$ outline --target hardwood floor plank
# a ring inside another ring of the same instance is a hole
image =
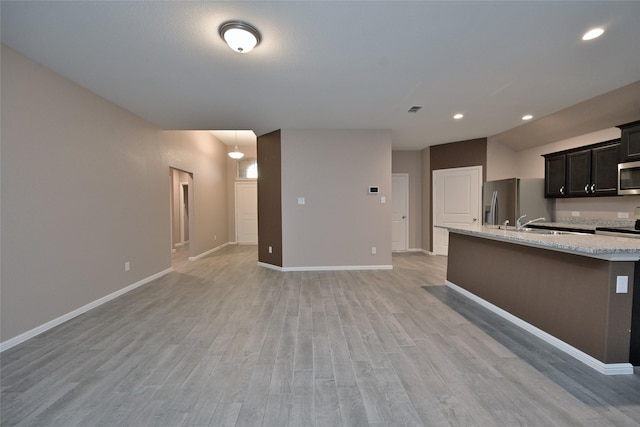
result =
[[[372,423],[380,423],[392,421],[391,413],[388,402],[384,393],[369,362],[355,361],[354,365],[358,386],[361,394],[368,421]]]
[[[339,401],[336,384],[334,380],[314,380],[314,425],[319,427],[324,426],[334,426],[341,425],[341,417]]]
[[[342,425],[352,427],[369,426],[370,424],[364,405],[359,388],[357,387],[342,387],[337,389],[340,408],[340,412],[342,417]]]
[[[313,426],[315,421],[314,406],[314,380],[312,371],[295,371],[293,381],[293,392],[290,416],[288,425],[292,427],[305,426]]]
[[[261,425],[266,426],[467,426],[637,426],[640,419],[640,367],[633,376],[603,376],[443,286],[447,258],[416,253],[393,254],[394,270],[282,272],[258,267],[256,246],[229,246],[92,310],[2,353],[0,360],[0,424],[10,426],[203,426]]]
[[[292,409],[293,396],[290,392],[285,394],[279,393],[273,393],[269,394],[267,406],[265,410],[264,421],[262,425],[267,426],[287,426],[289,423],[290,416]]]
[[[297,335],[295,350],[295,357],[294,370],[313,370],[314,367],[313,362],[313,341],[311,332],[300,331]]]

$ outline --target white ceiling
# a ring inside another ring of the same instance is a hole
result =
[[[0,2],[2,43],[164,129],[253,130],[257,136],[280,128],[391,129],[394,149],[421,149],[429,145],[495,135],[522,125],[521,116],[529,112],[537,119],[640,80],[640,2],[531,1],[413,2],[394,1],[184,2],[55,2]],[[262,32],[263,42],[248,55],[232,52],[216,34],[220,23],[237,18],[253,24]],[[580,35],[596,25],[607,29],[602,38],[583,43]],[[424,106],[417,114],[406,112],[414,105]],[[457,111],[465,114],[463,121],[451,119]]]

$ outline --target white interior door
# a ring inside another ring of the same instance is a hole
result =
[[[408,243],[408,174],[393,174],[392,179],[392,197],[393,201],[392,224],[392,251],[406,251]]]
[[[258,217],[257,200],[257,182],[252,181],[246,182],[236,182],[236,240],[238,244],[258,244],[258,225],[257,221]]]
[[[439,225],[451,226],[462,225],[468,225],[477,223],[481,217],[482,173],[482,166],[468,167],[433,171],[433,216],[434,220],[433,235],[433,252],[439,255],[448,255],[448,231],[434,226]]]

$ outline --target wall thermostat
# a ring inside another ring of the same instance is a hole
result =
[[[368,193],[371,194],[378,194],[379,192],[379,187],[377,186],[370,186],[368,190]]]

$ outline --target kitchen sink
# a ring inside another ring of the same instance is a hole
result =
[[[523,228],[520,230],[513,230],[515,231],[529,234],[550,235],[590,235],[590,233],[577,232],[571,231],[563,231],[557,230],[541,229],[527,228]]]

